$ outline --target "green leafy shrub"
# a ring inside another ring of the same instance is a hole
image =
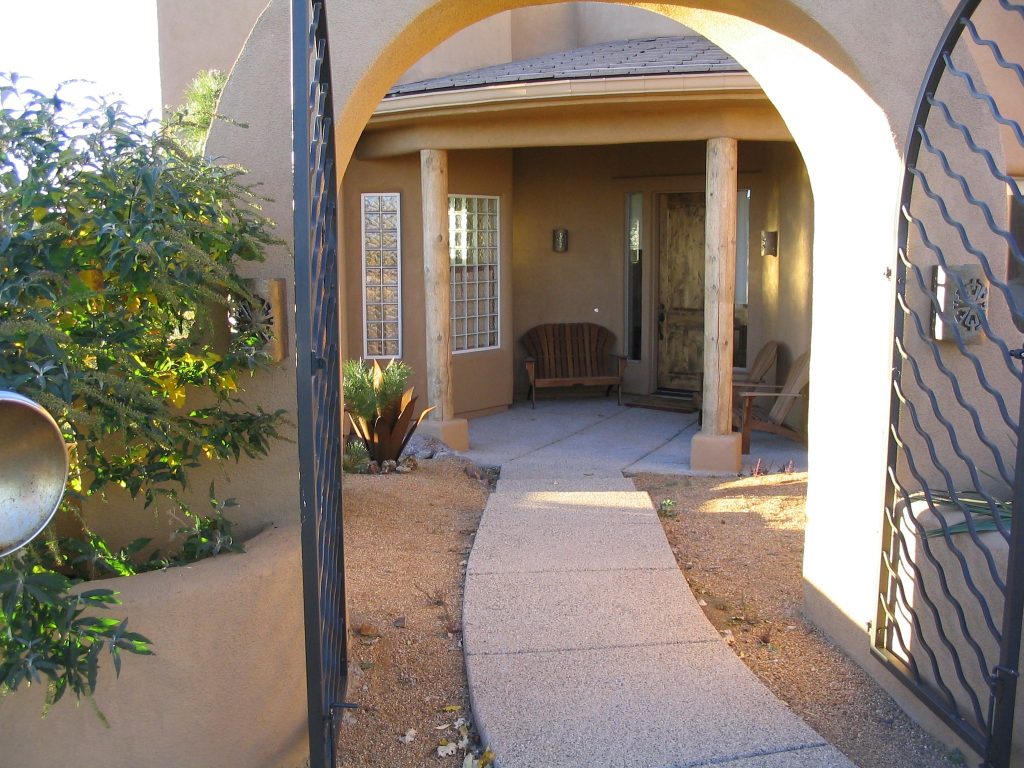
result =
[[[221,332],[223,316],[237,304],[257,302],[236,271],[238,262],[260,260],[266,247],[277,242],[254,194],[240,182],[241,169],[215,165],[182,149],[169,130],[124,113],[117,103],[76,108],[55,94],[19,89],[16,76],[0,76],[0,389],[17,390],[45,406],[60,424],[71,450],[71,476],[64,506],[72,515],[82,501],[117,486],[150,505],[159,497],[187,515],[180,494],[191,470],[203,461],[263,456],[277,435],[283,415],[248,407],[237,397],[238,381],[265,363],[266,329],[250,323],[234,333]],[[0,561],[0,686],[11,689],[45,675],[51,682],[51,702],[69,689],[79,696],[93,693],[101,648],[108,648],[119,669],[121,651],[148,652],[142,635],[126,635],[121,621],[81,616],[86,607],[105,607],[118,601],[109,591],[68,594],[73,579],[134,573],[134,557],[147,545],[136,541],[115,553],[93,534],[76,544],[32,548]],[[184,535],[189,556],[205,556],[235,546],[221,509],[211,522],[199,522]]]
[[[210,126],[217,115],[217,105],[227,81],[227,76],[219,70],[201,70],[186,89],[183,102],[172,114],[169,123],[171,132],[175,138],[186,151],[194,155],[202,155],[205,150],[205,145]]]
[[[379,465],[386,461],[398,461],[409,440],[421,422],[433,408],[426,408],[415,421],[413,420],[417,399],[412,388],[405,389],[412,370],[400,361],[392,360],[383,370],[376,360],[370,367],[360,360],[347,360],[343,366],[343,389],[345,406],[356,435],[363,443],[370,459]]]

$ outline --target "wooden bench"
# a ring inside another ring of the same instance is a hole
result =
[[[537,388],[582,385],[607,386],[606,397],[613,386],[617,387],[618,401],[621,406],[621,384],[626,365],[626,359],[611,352],[616,338],[607,328],[591,323],[561,323],[535,326],[525,333],[521,340],[528,355],[525,362],[533,408],[536,404]]]

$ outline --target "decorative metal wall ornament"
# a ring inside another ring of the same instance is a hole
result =
[[[255,333],[262,341],[261,351],[266,352],[272,362],[282,362],[287,355],[288,345],[286,282],[283,278],[271,278],[267,279],[248,279],[244,281],[247,288],[252,294],[252,299],[237,299],[233,302],[228,318],[231,333]]]
[[[0,518],[0,558],[7,556],[25,545],[39,535],[56,513],[64,493],[69,471],[67,450],[60,428],[48,411],[27,397],[11,391],[0,391]]]
[[[346,700],[348,680],[348,625],[346,613],[344,548],[342,514],[342,454],[343,450],[337,220],[338,211],[329,38],[324,0],[292,0],[294,202],[298,451],[300,467],[300,504],[310,760],[310,768],[334,768],[338,725]]]
[[[1024,5],[1006,0],[962,0],[945,30],[920,93],[906,152],[898,238],[890,436],[877,613],[871,629],[873,654],[983,759],[983,768],[1010,768],[1024,601],[1024,522],[1017,519],[1024,504],[1024,374],[1021,369],[1024,309],[1010,283],[1024,268],[1024,249],[1009,224],[1006,189],[1017,206],[1024,202],[1020,187],[1005,171],[1000,134],[1024,147],[1023,127],[1004,113],[1024,101],[1024,67],[1007,60],[997,41],[1024,39]],[[1010,74],[1015,85],[999,91],[1000,102],[984,89],[983,67]]]
[[[975,344],[983,339],[983,325],[988,308],[989,294],[989,285],[981,267],[977,265],[964,265],[956,267],[944,267],[934,264],[932,284],[936,299],[932,307],[932,336],[937,340],[955,342],[958,338],[965,344]]]

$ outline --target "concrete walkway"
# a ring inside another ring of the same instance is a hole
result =
[[[487,504],[468,564],[463,618],[467,669],[474,716],[484,742],[497,753],[499,768],[661,768],[691,766],[790,768],[852,765],[773,696],[736,657],[705,618],[676,565],[649,496],[638,492],[622,472],[684,470],[680,453],[691,416],[619,407],[602,401],[552,402],[471,421],[472,459],[502,466],[501,480]],[[804,452],[793,445],[772,447],[789,454],[796,465]]]

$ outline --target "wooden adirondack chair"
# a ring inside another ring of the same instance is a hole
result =
[[[767,375],[777,361],[778,345],[777,341],[768,341],[759,351],[748,369],[734,368],[733,376],[734,388],[743,389],[750,385],[757,385],[763,383]]]
[[[806,352],[794,361],[784,384],[778,389],[764,385],[750,387],[738,393],[739,406],[734,412],[734,425],[738,422],[742,437],[742,454],[750,454],[751,431],[756,430],[770,432],[806,444],[806,436],[784,425],[784,421],[796,403],[797,398],[803,397],[802,391],[809,385],[809,363],[810,353]],[[768,411],[754,405],[754,400],[763,398],[776,400]]]

